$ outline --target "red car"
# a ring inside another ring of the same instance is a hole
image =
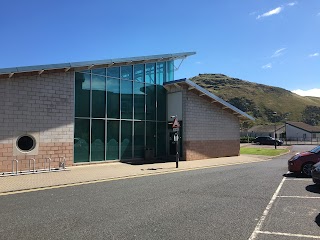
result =
[[[301,173],[302,173],[308,176],[311,176],[311,171],[312,167],[315,163],[320,162],[320,146],[317,146],[317,147],[309,151],[300,153],[295,155],[289,160],[288,161],[288,169],[290,172]]]

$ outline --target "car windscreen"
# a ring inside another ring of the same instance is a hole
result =
[[[310,152],[315,153],[319,153],[320,151],[320,146],[317,146],[317,147],[311,150],[310,151]]]

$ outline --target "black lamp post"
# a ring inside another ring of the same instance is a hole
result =
[[[276,133],[276,118],[277,112],[273,112],[273,115],[274,119],[273,117],[274,121],[274,146],[276,150],[277,148]]]

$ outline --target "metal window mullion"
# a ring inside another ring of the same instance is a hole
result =
[[[108,103],[107,98],[107,67],[106,69],[105,85],[105,99],[106,97],[105,102],[105,137],[104,152],[105,150],[104,158],[105,162],[107,159],[107,109],[108,111],[107,105],[107,101]]]
[[[157,69],[158,65],[159,64],[155,63],[155,86],[154,84],[155,90],[155,108],[156,120],[155,118],[156,122],[156,139],[155,144],[156,146],[155,145],[156,158],[158,155],[158,110],[157,112],[158,108],[158,93],[157,89],[158,91],[157,84]]]
[[[134,122],[135,117],[134,104],[135,103],[134,100],[134,92],[135,88],[134,87],[135,82],[133,79],[132,84],[132,158],[136,157],[134,155],[134,150],[135,146],[134,143],[135,143],[134,139],[135,133],[134,128],[135,124],[134,126],[135,120]],[[134,66],[132,66],[132,77],[134,73]],[[132,78],[134,78],[133,76]]]
[[[90,145],[89,150],[89,162],[91,162],[92,145],[91,143],[92,141],[92,75],[90,71],[90,105],[89,103],[90,108],[89,123],[90,127],[89,125],[89,147]]]
[[[118,155],[120,161],[121,159],[121,144],[122,140],[121,136],[122,130],[122,87],[121,89],[122,81],[120,77],[119,84],[119,94],[120,92],[119,96],[120,100],[119,98],[119,120],[120,118],[119,123],[119,150]],[[120,72],[119,73],[121,78],[121,67],[119,68]]]
[[[147,145],[147,104],[146,100],[147,96],[146,89],[146,64],[144,64],[144,69],[143,67],[144,75],[144,90],[145,94],[144,99],[144,111],[145,117],[144,122],[145,124],[144,128],[145,132],[144,137],[144,148],[146,151]]]

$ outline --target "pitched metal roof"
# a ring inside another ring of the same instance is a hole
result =
[[[209,97],[212,101],[212,103],[219,104],[221,105],[223,109],[228,109],[230,110],[241,119],[244,120],[249,120],[247,119],[254,121],[255,119],[246,113],[237,108],[229,103],[218,97],[212,93],[198,85],[192,81],[188,79],[179,79],[181,80],[177,80],[164,83],[164,87],[177,86],[182,86],[180,87],[186,86],[189,91],[192,91],[197,92],[200,97]]]
[[[288,121],[290,122],[286,122],[286,124],[290,125],[305,131],[312,133],[320,133],[320,127],[316,126],[312,126],[308,124],[301,122],[294,122]]]
[[[88,69],[101,68],[115,66],[130,64],[135,64],[153,62],[163,61],[167,61],[179,59],[183,59],[189,56],[196,54],[195,52],[182,52],[184,53],[179,53],[156,55],[145,56],[126,58],[122,58],[101,60],[91,61],[75,62],[55,64],[39,65],[31,66],[27,66],[8,68],[0,68],[0,77],[7,77],[11,78],[14,74],[29,73],[35,72],[40,74],[47,71],[58,71],[81,70]]]

